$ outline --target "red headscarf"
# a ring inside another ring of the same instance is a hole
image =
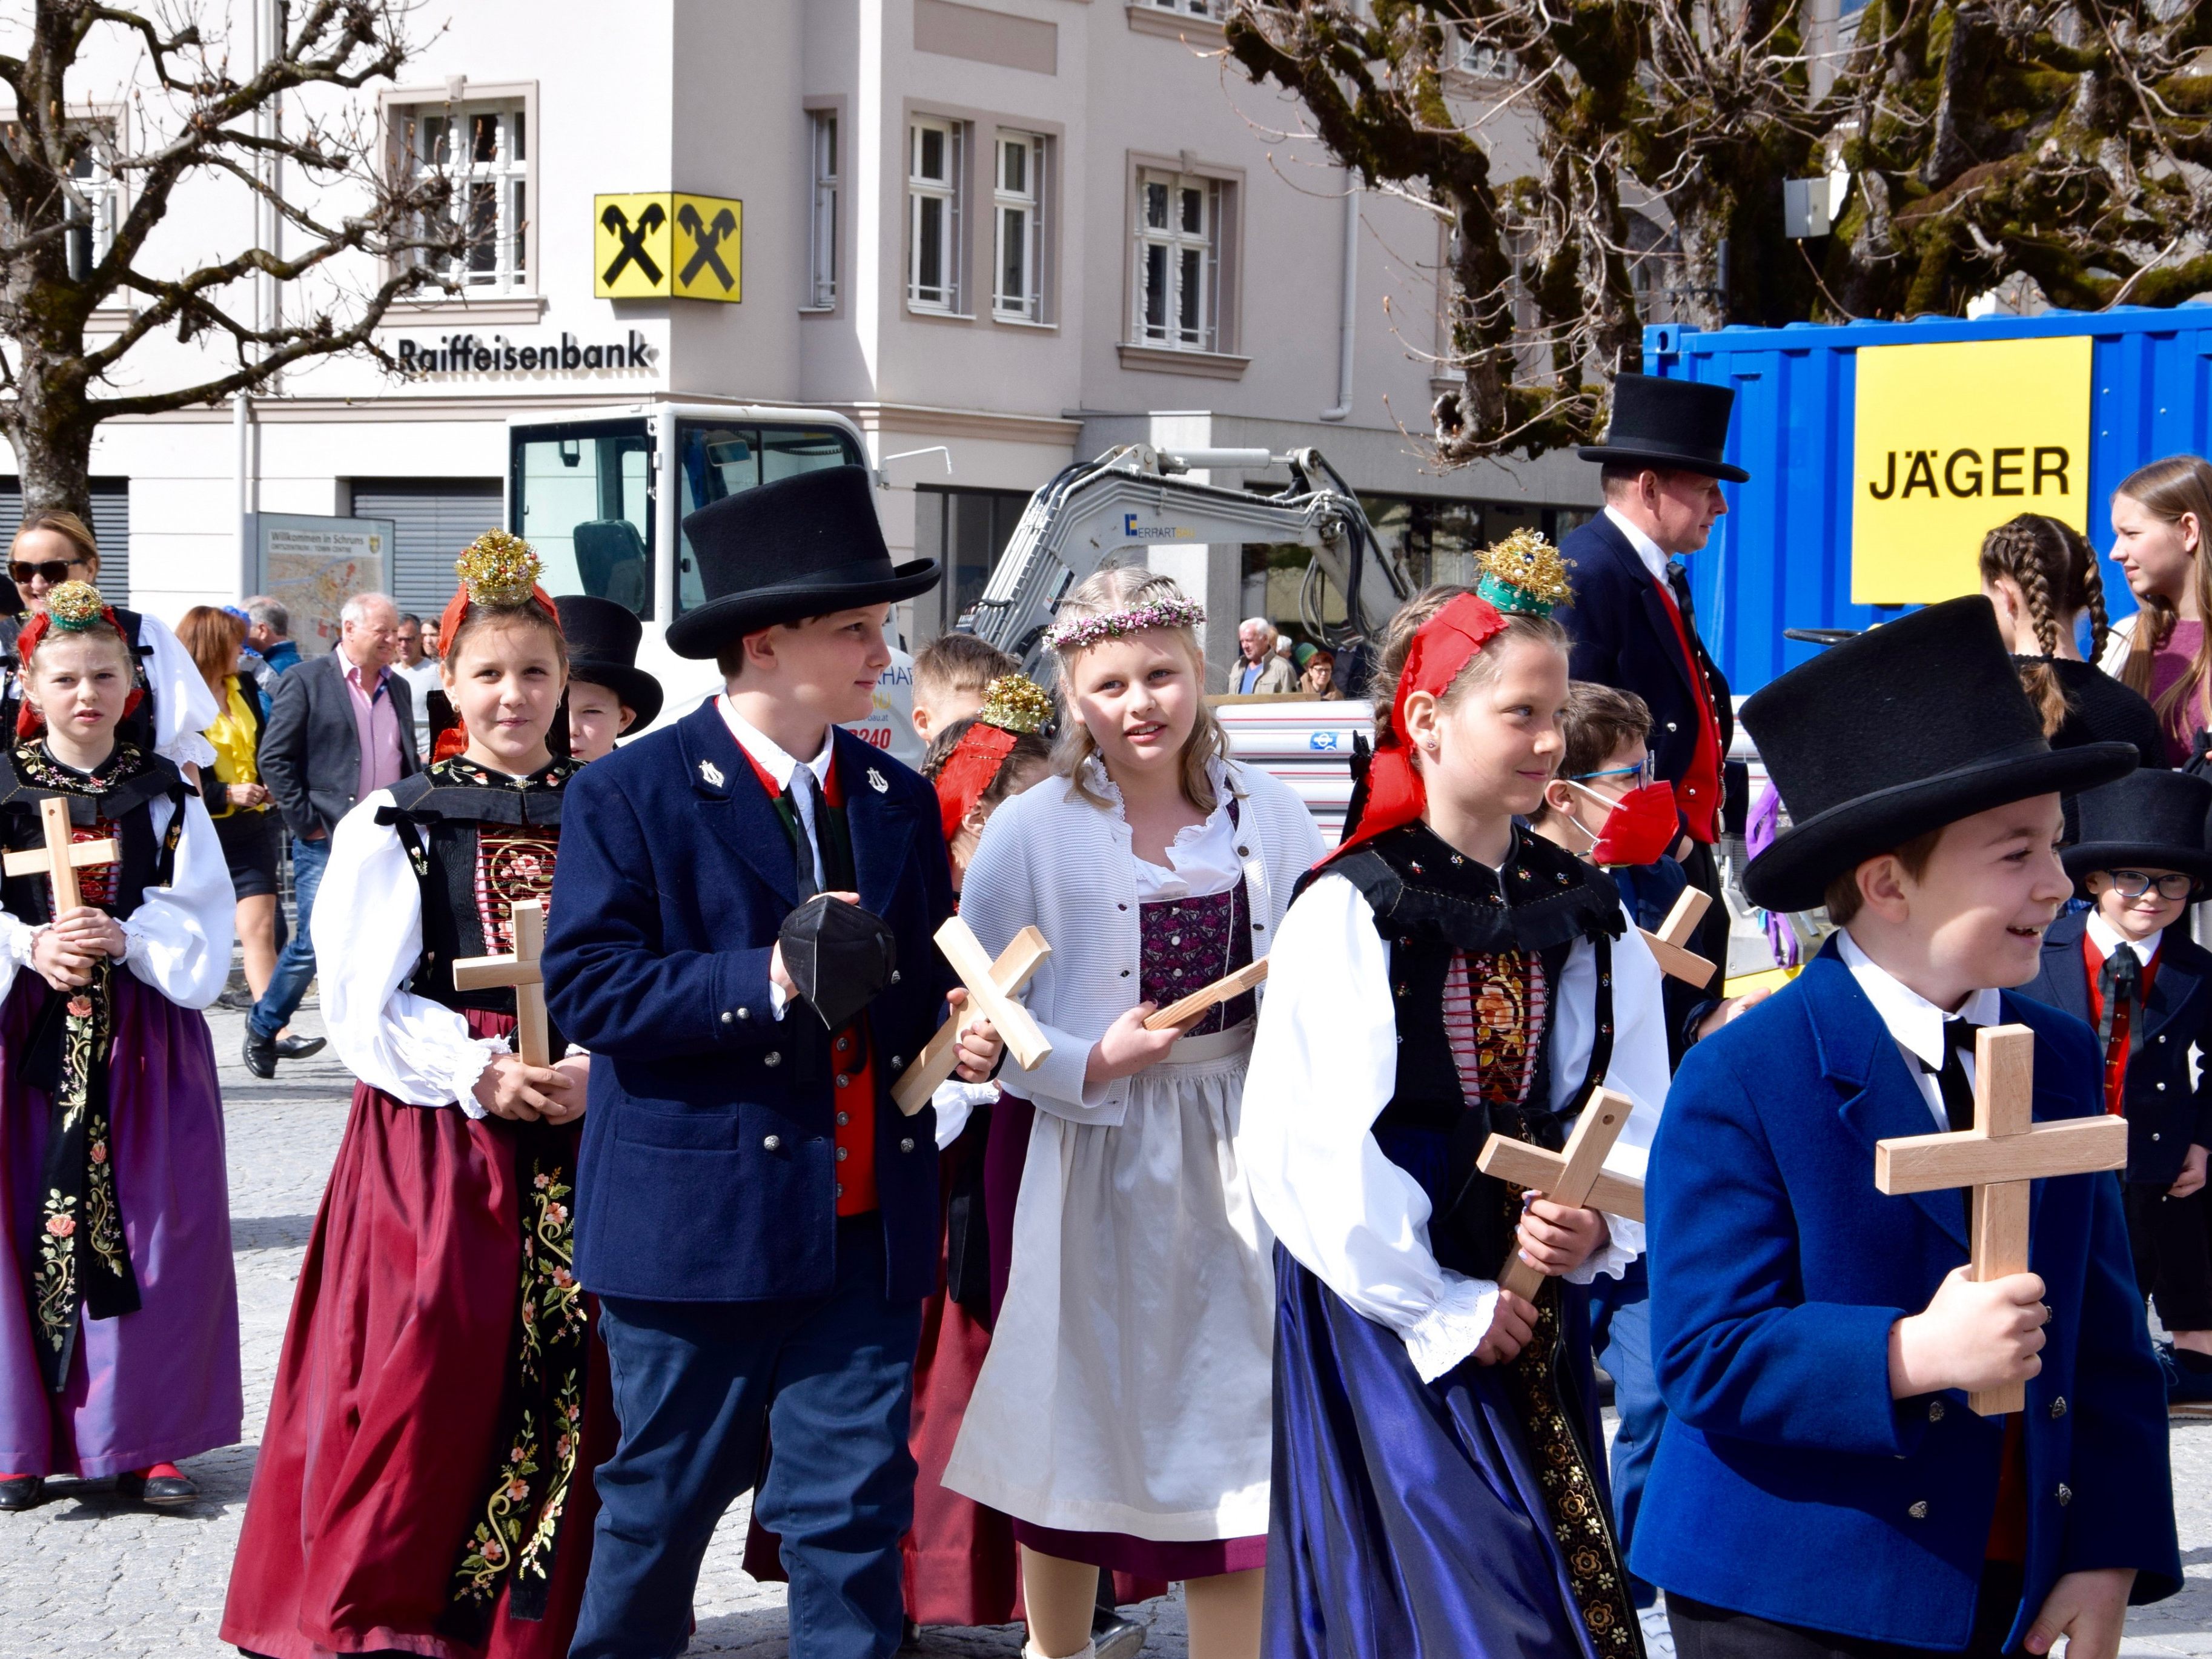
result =
[[[1505,628],[1505,619],[1492,604],[1470,592],[1455,596],[1419,626],[1412,640],[1397,686],[1388,731],[1379,738],[1364,783],[1364,805],[1355,822],[1347,823],[1345,838],[1328,859],[1421,817],[1426,804],[1425,788],[1406,741],[1407,700],[1417,690],[1441,696],[1474,654]]]
[[[132,688],[126,698],[123,715],[125,719],[141,705],[146,694],[129,637],[112,607],[107,605],[88,584],[66,583],[62,587],[82,587],[98,608],[98,615],[122,638],[131,665]],[[19,633],[16,648],[17,661],[27,669],[37,647],[54,627],[50,596],[48,611],[37,612]],[[26,697],[20,704],[15,727],[18,739],[27,741],[37,736],[44,726],[43,717]],[[64,627],[64,635],[81,630],[76,628]]]

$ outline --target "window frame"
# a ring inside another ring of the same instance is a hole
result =
[[[1156,349],[1215,354],[1224,351],[1222,324],[1224,255],[1229,192],[1223,180],[1196,173],[1141,164],[1135,171],[1135,208],[1127,338],[1131,343]],[[1149,321],[1150,270],[1154,250],[1159,250],[1165,285],[1160,325]],[[1181,320],[1189,313],[1188,276],[1193,253],[1198,256],[1199,299],[1194,325]],[[1194,233],[1182,222],[1191,193],[1200,195],[1203,224]],[[1166,191],[1165,223],[1155,226],[1150,217],[1150,194],[1155,187]]]
[[[414,124],[430,115],[452,117],[458,125],[479,113],[497,112],[512,116],[506,148],[520,155],[500,158],[481,171],[497,189],[497,217],[501,222],[520,219],[497,234],[502,245],[492,267],[501,277],[491,283],[470,283],[465,267],[453,275],[458,293],[436,285],[416,298],[416,303],[481,305],[539,301],[544,282],[538,232],[544,197],[538,170],[541,142],[537,82],[477,82],[459,76],[441,87],[387,89],[379,98],[387,170],[395,183],[404,185],[422,163],[413,140]],[[465,187],[479,168],[472,161],[454,173],[457,186]],[[523,197],[520,214],[514,212],[513,186],[520,185]]]
[[[915,111],[907,116],[904,131],[906,223],[905,295],[908,312],[935,316],[964,317],[968,289],[966,264],[968,172],[973,124],[959,117]],[[939,240],[942,263],[933,298],[927,297],[921,279],[924,204],[933,201],[944,204]],[[938,131],[945,139],[945,168],[941,179],[920,173],[925,131]]]
[[[844,205],[843,179],[851,134],[842,100],[804,105],[806,130],[808,229],[806,274],[800,311],[807,314],[835,314],[841,311],[844,296],[842,268],[846,243],[842,220]],[[825,125],[829,133],[829,172],[823,172],[823,135]]]
[[[1047,270],[1050,244],[1052,137],[1020,128],[1001,127],[995,131],[993,149],[993,317],[999,321],[1035,325],[1048,324]],[[1006,292],[1009,216],[1024,216],[1024,292],[1011,298]],[[1006,159],[1014,150],[1025,155],[1026,189],[1017,193],[1006,185]]]

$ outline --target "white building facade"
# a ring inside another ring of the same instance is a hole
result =
[[[469,203],[471,249],[450,273],[464,293],[395,307],[379,337],[404,373],[353,359],[298,369],[246,404],[104,425],[93,459],[103,536],[126,556],[129,602],[163,616],[248,593],[258,580],[240,511],[388,520],[402,606],[429,616],[452,591],[452,558],[481,529],[506,521],[545,549],[559,586],[622,597],[659,624],[699,594],[672,526],[699,499],[853,452],[879,469],[888,540],[949,563],[947,587],[902,617],[910,644],[935,635],[975,598],[1031,489],[1113,444],[1321,450],[1365,500],[1385,543],[1416,582],[1458,577],[1460,554],[1523,523],[1559,532],[1597,501],[1595,470],[1565,455],[1437,473],[1420,441],[1440,379],[1442,230],[1432,214],[1380,192],[1356,193],[1300,131],[1297,108],[1225,61],[1211,0],[671,0],[611,8],[570,0],[459,0],[415,15],[422,54],[362,110],[393,167],[448,167]],[[1163,550],[1208,605],[1218,678],[1243,613],[1295,614],[1296,559],[1261,548]],[[171,213],[177,254],[234,252],[256,233],[250,204],[210,189]],[[167,342],[134,352],[129,375],[140,385],[213,373],[197,349]],[[131,65],[119,58],[89,108],[127,121]],[[246,38],[254,0],[233,0],[232,26]],[[1242,482],[1264,490],[1287,475],[1260,471]],[[633,298],[650,264],[665,288]]]

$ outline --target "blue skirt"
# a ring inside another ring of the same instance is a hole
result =
[[[1262,1652],[1273,1659],[1641,1659],[1641,1635],[1611,1534],[1601,1437],[1591,1372],[1586,1295],[1562,1282],[1545,1292],[1538,1341],[1554,1335],[1548,1367],[1484,1367],[1468,1361],[1433,1383],[1422,1383],[1398,1334],[1356,1312],[1278,1246],[1273,1486]]]

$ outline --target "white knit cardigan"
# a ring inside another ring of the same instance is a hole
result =
[[[1000,1079],[1009,1092],[1072,1121],[1112,1127],[1121,1123],[1127,1099],[1127,1079],[1086,1085],[1084,1076],[1091,1050],[1114,1020],[1139,1001],[1140,926],[1132,832],[1117,799],[1103,808],[1077,794],[1069,781],[1055,775],[1003,804],[990,817],[964,878],[960,913],[988,952],[995,957],[1024,926],[1035,925],[1053,949],[1023,999],[1053,1048],[1035,1070],[1023,1070],[1009,1054]],[[1297,881],[1326,850],[1318,830],[1301,799],[1273,777],[1234,762],[1214,763],[1215,790],[1235,793],[1239,817],[1236,840],[1248,887],[1255,957],[1267,954]]]

